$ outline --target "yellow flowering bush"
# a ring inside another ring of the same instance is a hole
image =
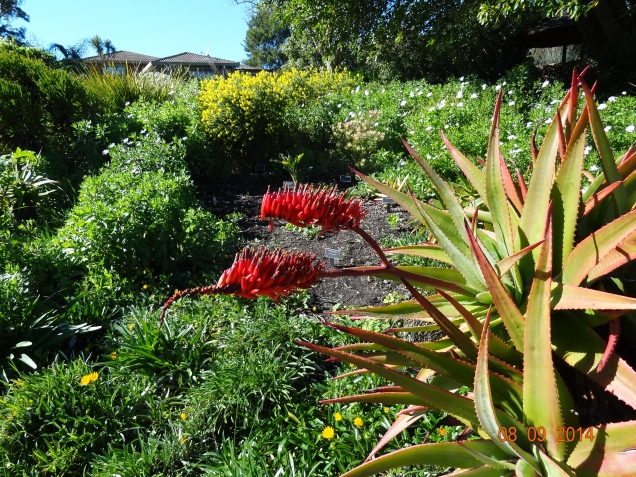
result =
[[[333,91],[350,87],[354,79],[345,71],[332,73],[320,70],[305,70],[291,69],[283,72],[271,73],[263,71],[256,75],[237,72],[231,74],[226,78],[217,76],[203,82],[200,87],[199,100],[202,122],[209,135],[225,152],[233,160],[238,160],[240,166],[249,167],[256,162],[265,162],[279,152],[283,146],[285,132],[284,121],[285,111],[287,107],[306,105]]]

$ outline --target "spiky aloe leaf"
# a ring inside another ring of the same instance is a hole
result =
[[[497,264],[497,269],[500,276],[502,276],[515,265],[518,261],[544,242],[543,239],[538,242],[528,246],[509,256],[501,260]]]
[[[552,319],[552,348],[556,354],[565,360],[568,364],[584,374],[605,389],[636,410],[636,372],[623,360],[614,355],[610,358],[606,367],[600,373],[597,369],[599,363],[602,358],[606,344],[593,329],[583,322],[575,317],[571,317],[565,314],[560,314]]]
[[[468,159],[449,142],[442,130],[439,130],[445,145],[454,160],[476,191],[479,196],[483,200],[485,205],[488,206],[486,192],[485,175],[479,168]]]
[[[524,320],[521,313],[501,282],[497,274],[486,258],[478,243],[469,230],[466,223],[471,247],[488,285],[490,293],[498,312],[502,319],[515,347],[521,352],[523,352]]]
[[[552,189],[554,239],[554,261],[553,265],[555,274],[560,273],[569,254],[573,247],[580,200],[581,171],[583,167],[586,129],[588,121],[588,115],[586,106],[573,131],[564,158],[559,168],[554,185]]]
[[[636,259],[636,243],[633,242],[629,243],[624,243],[620,245],[614,250],[607,254],[589,273],[586,278],[586,284],[590,284],[599,278],[604,276],[622,266]]]
[[[588,199],[584,202],[584,209],[582,215],[585,216],[587,215],[595,209],[595,207],[602,203],[606,197],[607,197],[619,186],[624,183],[622,181],[618,181],[606,187],[594,194]]]
[[[636,210],[635,210],[621,216],[615,220],[593,233],[580,242],[572,251],[565,262],[562,275],[561,282],[565,284],[577,286],[582,283],[591,270],[609,253],[625,240],[628,236],[636,231]]]
[[[559,142],[558,125],[558,114],[554,118],[548,128],[536,161],[528,189],[526,201],[529,206],[525,207],[521,217],[517,242],[517,251],[542,239],[544,231],[536,224],[543,224],[547,215],[554,176],[557,151]],[[523,283],[531,283],[535,268],[534,263],[539,254],[536,249],[532,255],[528,255],[519,261],[519,267]]]
[[[380,392],[376,393],[347,396],[325,400],[321,400],[319,404],[350,403],[376,403],[392,405],[412,405],[425,406],[427,403],[413,394],[408,392]]]
[[[410,414],[404,414],[397,417],[396,419],[365,460],[366,462],[372,459],[388,442],[401,433],[407,428],[419,420],[424,416],[426,411],[417,411]]]
[[[446,263],[451,264],[453,263],[441,246],[434,244],[423,244],[421,245],[414,245],[384,249],[385,254],[401,254],[432,259]]]
[[[416,363],[415,368],[424,367],[433,370],[439,375],[449,378],[461,385],[472,386],[475,375],[475,366],[463,361],[454,359],[426,349],[404,340],[383,334],[356,328],[351,328],[329,323],[327,325],[367,341],[375,342],[402,355],[408,360]],[[522,411],[522,398],[523,392],[521,387],[512,381],[491,372],[490,379],[494,396],[504,409],[521,419]]]
[[[605,178],[609,184],[619,181],[623,179],[619,174],[616,162],[601,120],[593,95],[584,81],[581,81],[587,107],[589,111],[591,131],[598,152],[600,157]],[[629,209],[627,198],[624,187],[619,186],[612,193],[617,210],[617,217],[625,214]]]
[[[551,307],[555,310],[632,310],[636,309],[636,299],[620,295],[600,291],[592,289],[552,283],[552,290]]]
[[[602,425],[597,429],[593,428],[588,429],[593,433],[592,439],[586,438],[584,433],[582,440],[576,439],[576,446],[567,461],[570,466],[576,470],[577,477],[632,477],[636,470],[636,420],[627,422],[613,423]]]
[[[482,427],[494,443],[510,456],[517,456],[530,464],[535,471],[540,472],[537,460],[527,451],[521,448],[520,444],[510,439],[500,439],[499,431],[502,426],[494,406],[489,378],[488,361],[489,322],[487,317],[480,340],[479,353],[477,363],[474,388],[476,413]]]
[[[545,445],[548,452],[559,460],[564,460],[567,443],[557,441],[557,430],[564,425],[557,389],[551,350],[550,321],[550,303],[552,268],[552,233],[551,220],[549,219],[545,240],[541,248],[536,271],[529,297],[525,320],[524,359],[524,384],[523,389],[524,423],[535,428],[544,427],[546,431]]]
[[[512,176],[506,164],[502,155],[500,153],[500,167],[505,191],[508,198],[513,205],[517,213],[521,214],[523,207],[523,202],[521,194],[513,180]]]
[[[532,467],[526,462],[520,459],[517,462],[515,469],[515,477],[542,477],[537,473],[536,473]]]
[[[489,138],[486,161],[486,195],[489,206],[489,210],[493,217],[493,224],[500,248],[500,250],[504,256],[508,256],[515,252],[514,246],[506,193],[505,193],[500,161],[499,144],[500,110],[503,90],[500,90],[495,107]]]
[[[463,443],[464,448],[456,443],[440,443],[416,445],[387,454],[365,463],[342,475],[341,477],[366,477],[375,475],[397,467],[425,465],[434,465],[467,469],[479,466],[480,473],[470,473],[470,470],[457,474],[468,477],[498,477],[511,474],[501,470],[482,466],[480,461],[464,449],[468,448],[495,460],[505,460],[508,456],[490,441],[480,440],[471,440]]]
[[[489,467],[497,469],[508,469],[515,470],[516,465],[510,461],[505,461],[493,459],[478,452],[469,447],[464,446],[463,442],[457,442],[460,446],[478,460]]]
[[[481,431],[474,408],[474,404],[472,400],[419,381],[411,377],[393,370],[362,357],[328,348],[296,340],[297,344],[307,347],[317,352],[325,354],[367,369],[389,380],[402,387],[405,391],[410,392],[424,401],[426,406],[434,407],[448,413],[463,423],[479,432]]]
[[[407,149],[409,153],[417,162],[431,181],[438,193],[450,215],[460,236],[468,246],[468,237],[466,236],[462,226],[466,218],[462,207],[450,186],[445,182],[429,164],[418,155],[412,147],[408,144],[404,138],[401,138],[404,145]]]

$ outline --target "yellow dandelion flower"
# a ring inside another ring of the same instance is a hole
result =
[[[129,324],[128,327],[131,331],[134,327],[134,326],[133,324]]]
[[[144,284],[142,288],[145,290],[148,289],[148,285],[146,284]]]
[[[176,288],[174,291],[174,294],[178,294],[179,292],[178,288],[177,290]]]
[[[342,416],[339,412],[336,412],[334,415],[334,420],[338,422],[341,421],[342,421],[343,417]]]
[[[329,426],[328,426],[324,428],[322,432],[322,437],[329,440],[333,439],[335,436],[335,432],[333,427]]]
[[[186,414],[182,412],[180,415],[181,419],[185,421],[187,419],[187,415]]]
[[[117,359],[117,355],[116,351],[113,351],[110,355],[110,356],[112,360],[116,360]]]
[[[313,306],[313,311],[316,312],[317,311],[317,307],[315,306]]]
[[[384,406],[383,411],[388,414],[390,412],[390,408],[389,407],[385,407]]]
[[[85,386],[97,380],[99,376],[97,372],[94,372],[87,375],[82,376],[80,380],[80,385]]]
[[[361,427],[365,424],[364,423],[361,417],[360,418],[359,416],[354,419],[354,424],[355,426],[360,428]]]
[[[446,429],[442,428],[438,428],[438,431],[437,431],[443,438],[447,433]]]

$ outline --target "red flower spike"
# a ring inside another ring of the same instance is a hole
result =
[[[345,199],[345,193],[338,193],[336,187],[315,189],[307,185],[291,189],[287,188],[274,192],[268,191],[263,198],[261,210],[261,219],[270,218],[269,228],[273,231],[273,219],[283,219],[290,223],[299,227],[305,227],[309,225],[317,225],[322,227],[321,233],[331,230],[336,231],[357,228],[368,211],[362,209],[362,201],[355,199]]]
[[[326,264],[322,262],[314,262],[316,255],[310,255],[305,252],[285,252],[280,249],[273,251],[261,247],[257,249],[245,248],[240,254],[236,254],[235,260],[231,267],[223,272],[217,284],[178,291],[163,305],[160,322],[160,327],[163,323],[166,311],[176,300],[188,295],[203,294],[233,294],[250,299],[254,299],[261,295],[265,295],[276,301],[282,296],[287,296],[302,289],[308,288],[319,282],[319,274],[324,268]]]

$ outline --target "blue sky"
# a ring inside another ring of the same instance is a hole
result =
[[[205,54],[209,46],[209,55],[235,61],[244,60],[247,56],[242,46],[247,28],[248,4],[236,4],[231,0],[111,0],[106,1],[86,0],[23,0],[22,8],[30,17],[30,22],[14,21],[14,26],[25,26],[27,30],[27,39],[38,46],[47,47],[53,42],[66,46],[73,45],[82,39],[98,35],[103,39],[110,39],[117,49],[162,57],[184,52],[200,53]],[[87,49],[86,56],[95,54],[92,49]]]

